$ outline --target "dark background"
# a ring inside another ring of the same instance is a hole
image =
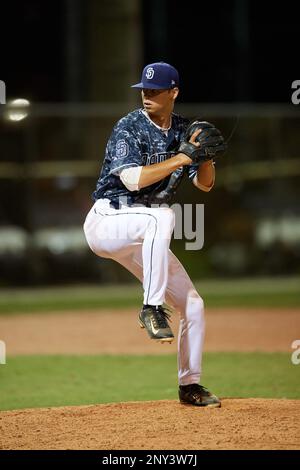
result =
[[[139,81],[143,65],[162,60],[178,67],[181,81],[179,99],[174,109],[191,119],[198,116],[216,123],[226,138],[234,131],[225,157],[217,162],[217,175],[215,189],[208,194],[198,191],[188,180],[182,183],[174,202],[205,205],[205,244],[203,250],[187,251],[183,240],[172,240],[172,248],[194,279],[206,277],[233,276],[285,275],[299,273],[300,265],[300,132],[300,107],[291,103],[291,83],[299,77],[299,8],[294,0],[278,4],[269,1],[231,0],[216,2],[153,0],[34,0],[1,2],[0,42],[1,48],[0,79],[6,82],[7,100],[21,97],[31,101],[27,119],[15,122],[5,116],[7,107],[0,105],[0,285],[56,283],[74,281],[118,281],[133,279],[115,263],[99,259],[90,252],[83,235],[82,225],[92,202],[91,198],[102,164],[106,142],[116,121],[140,105],[139,94],[129,86]]]
[[[141,1],[142,38],[141,64],[164,60],[178,67],[181,77],[181,100],[189,102],[287,102],[290,97],[290,84],[295,79],[298,70],[299,16],[298,2],[288,1],[283,4],[268,1],[232,0],[217,2],[155,0],[145,1]],[[87,61],[90,53],[89,20],[91,1],[33,0],[22,1],[12,0],[1,3],[1,78],[9,84],[9,94],[30,96],[34,101],[69,101],[68,78],[69,69],[68,54],[68,8],[78,15],[76,54],[80,67],[80,85],[76,98],[80,100],[90,100],[88,81]],[[98,0],[99,9],[104,9],[109,2]],[[98,61],[106,61],[105,57],[99,54]],[[104,41],[111,41],[110,37],[103,37]],[[122,48],[122,37],[118,47]]]

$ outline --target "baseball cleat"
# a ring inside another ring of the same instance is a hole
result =
[[[203,406],[212,408],[216,408],[221,407],[221,403],[219,399],[205,388],[201,385],[197,384],[192,384],[184,386],[179,386],[179,397],[180,403],[186,405]]]
[[[145,328],[150,338],[160,341],[161,343],[168,342],[171,344],[174,338],[173,334],[167,321],[170,319],[170,314],[160,305],[158,306],[144,305],[139,315],[139,322],[141,327]]]

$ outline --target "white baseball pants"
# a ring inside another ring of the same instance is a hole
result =
[[[180,386],[199,382],[200,378],[205,326],[203,301],[197,292],[191,280],[182,265],[169,248],[171,238],[175,223],[174,212],[169,208],[127,207],[118,210],[110,207],[110,201],[106,199],[99,199],[89,211],[84,224],[84,232],[88,243],[92,251],[99,256],[112,259],[122,265],[143,283],[144,295],[144,304],[161,305],[165,302],[178,311],[180,318],[178,341],[178,377]]]

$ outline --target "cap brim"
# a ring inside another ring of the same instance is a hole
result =
[[[131,86],[131,88],[143,88],[143,84],[142,83],[138,83],[136,84]]]
[[[131,88],[136,88],[143,89],[141,88],[148,89],[170,89],[170,87],[167,87],[167,88],[160,85],[148,84],[144,84],[141,82],[131,86]]]

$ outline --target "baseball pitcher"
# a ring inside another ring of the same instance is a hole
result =
[[[180,323],[178,339],[178,364],[179,398],[182,404],[213,407],[221,407],[220,400],[200,384],[202,354],[204,335],[204,303],[183,266],[169,248],[175,222],[173,209],[159,206],[169,204],[183,177],[187,176],[198,189],[209,192],[214,184],[215,175],[214,158],[222,155],[226,147],[221,132],[208,122],[196,121],[192,123],[173,112],[174,104],[179,92],[179,78],[177,70],[167,63],[157,62],[146,66],[143,71],[141,81],[132,87],[140,89],[143,107],[128,114],[117,122],[107,143],[104,161],[93,197],[94,203],[85,220],[84,229],[86,239],[92,251],[98,256],[114,260],[123,266],[141,281],[144,293],[143,304],[138,320],[151,339],[171,343],[174,338],[169,322],[171,313],[162,305],[168,304],[180,314]]]

